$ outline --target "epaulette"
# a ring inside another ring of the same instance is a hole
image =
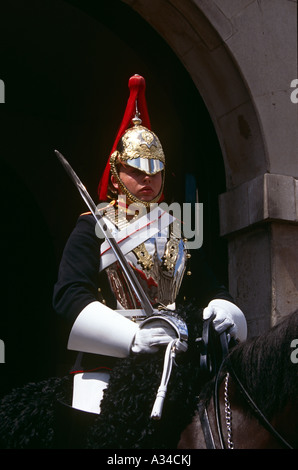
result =
[[[109,203],[105,206],[100,208],[100,211],[105,212],[109,210],[110,209],[115,205],[115,201],[111,201],[113,202]],[[91,211],[86,211],[88,212],[85,212],[79,215],[82,216],[86,215],[90,215],[92,214]]]
[[[80,216],[89,215],[91,215],[91,211],[86,212],[82,213],[81,212]]]

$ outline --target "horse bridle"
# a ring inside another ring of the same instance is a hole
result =
[[[219,339],[221,348],[222,359],[218,368],[212,350],[213,345],[210,341],[213,316],[204,321],[202,334],[202,338],[198,338],[200,349],[200,367],[203,373],[210,375],[215,374],[215,378],[213,396],[216,420],[216,425],[221,448],[226,450],[220,415],[219,387],[221,383],[222,370],[225,365],[226,371],[224,389],[225,413],[225,417],[227,432],[228,449],[234,449],[232,437],[231,410],[228,395],[228,381],[231,374],[234,381],[250,407],[261,423],[267,431],[276,438],[279,443],[284,447],[290,449],[294,449],[276,430],[271,424],[258,407],[242,383],[235,371],[228,355],[229,351],[227,334],[227,330],[219,335]],[[199,400],[198,410],[206,445],[208,449],[216,449],[215,442],[209,420],[206,405]]]

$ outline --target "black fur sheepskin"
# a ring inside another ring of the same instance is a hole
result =
[[[177,366],[173,366],[161,420],[155,421],[150,418],[152,408],[161,379],[164,359],[164,351],[146,355],[132,355],[125,359],[120,360],[112,372],[110,382],[101,405],[101,415],[95,415],[81,412],[77,413],[69,407],[60,406],[60,402],[71,403],[71,376],[50,379],[37,383],[30,383],[24,387],[15,390],[0,401],[0,448],[13,449],[83,448],[96,449],[169,449],[176,448],[181,432],[192,419],[197,405],[197,396],[203,384],[199,368],[199,357],[196,338],[201,335],[202,323],[202,310],[194,307],[188,309],[187,315],[178,313],[186,319],[189,330],[188,351],[177,356]]]

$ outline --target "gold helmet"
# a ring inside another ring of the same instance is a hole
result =
[[[129,81],[130,94],[124,117],[115,142],[107,165],[99,186],[99,194],[100,200],[112,199],[116,199],[118,193],[111,183],[110,176],[114,175],[122,192],[127,196],[130,202],[139,202],[147,206],[162,199],[165,174],[165,156],[160,142],[155,133],[151,131],[150,124],[145,97],[145,82],[144,78],[138,75],[134,75]],[[154,175],[159,172],[162,172],[162,183],[160,193],[152,200],[148,202],[141,201],[132,194],[124,184],[119,175],[119,165],[127,165],[143,172],[148,175]]]
[[[165,156],[160,142],[155,133],[143,126],[138,111],[132,121],[134,126],[126,131],[120,139],[117,146],[117,150],[113,152],[110,158],[111,173],[113,174],[124,194],[133,202],[140,202],[128,189],[124,184],[121,179],[118,172],[118,165],[123,164],[139,170],[148,175],[154,175],[159,172],[163,171],[162,178],[162,185],[159,193],[149,204],[159,201],[163,192],[164,180]],[[141,203],[147,205],[143,200]]]

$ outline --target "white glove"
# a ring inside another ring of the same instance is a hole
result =
[[[240,341],[245,341],[247,337],[247,325],[245,317],[242,311],[234,304],[226,300],[220,299],[213,299],[203,311],[203,319],[206,320],[211,317],[212,314],[215,314],[215,318],[213,320],[215,331],[219,334],[227,330],[228,334],[232,337]]]
[[[131,350],[135,353],[154,353],[158,351],[161,346],[166,345],[172,341],[173,339],[177,339],[177,334],[175,330],[170,325],[165,322],[157,320],[145,325],[137,331],[135,336]]]

